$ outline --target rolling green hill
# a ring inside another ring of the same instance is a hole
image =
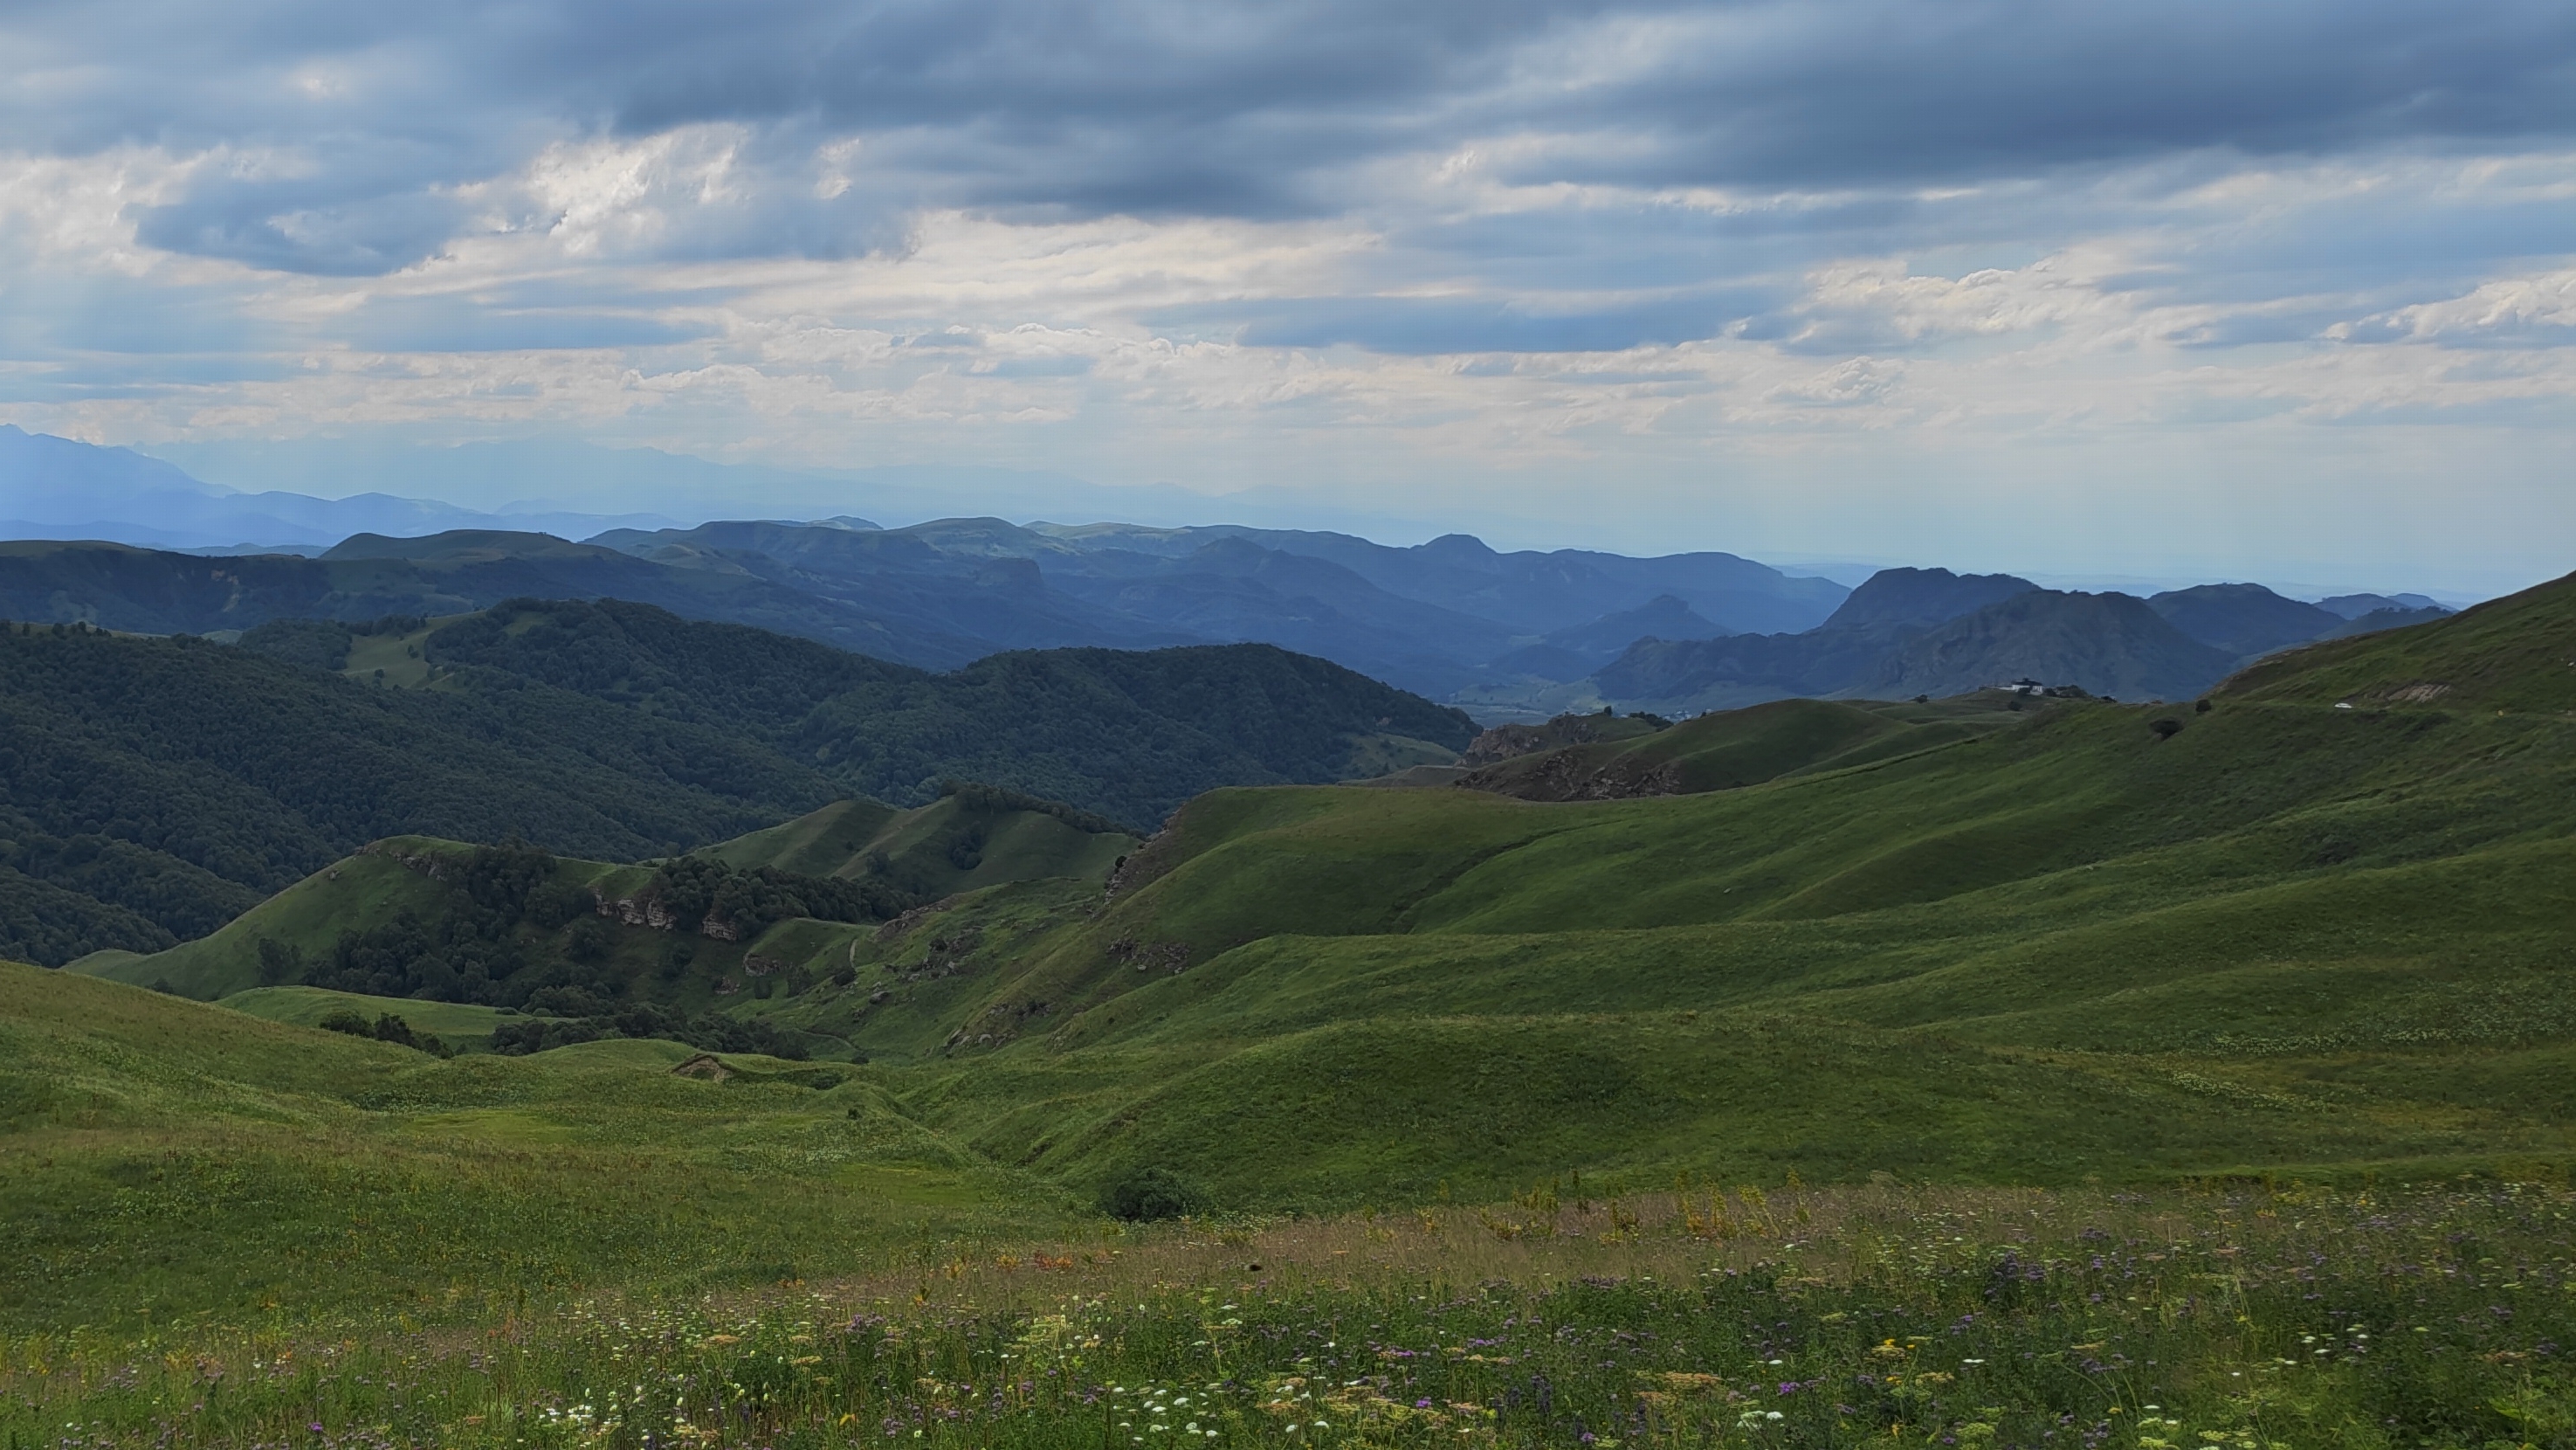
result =
[[[993,1168],[902,1114],[870,1071],[728,1054],[729,1081],[673,1076],[690,1049],[664,1042],[594,1042],[527,1057],[473,1055],[442,1062],[417,1051],[65,973],[0,962],[0,1215],[10,1252],[0,1256],[0,1327],[15,1336],[95,1326],[269,1320],[402,1310],[432,1318],[510,1309],[507,1291],[561,1293],[604,1282],[687,1294],[760,1285],[795,1276],[886,1272],[928,1233],[963,1236],[1063,1222],[1062,1200],[1042,1183]],[[305,1010],[290,997],[266,992],[246,1003],[284,1018]]]
[[[1025,881],[1057,880],[1091,897],[1137,840],[1106,821],[1061,805],[988,787],[953,785],[934,804],[908,811],[857,798],[659,865],[622,865],[418,837],[387,837],[272,896],[209,935],[155,954],[96,953],[71,969],[200,999],[240,1001],[254,989],[316,989],[518,1009],[534,1003],[556,1015],[601,1016],[641,1002],[692,1014],[803,991],[849,961],[851,941],[909,908],[954,895]],[[321,1013],[324,994],[289,998]]]
[[[2319,703],[2243,699],[2231,688],[2207,714],[2055,700],[2003,731],[1679,798],[1543,803],[1457,790],[1229,789],[1195,800],[1120,871],[1108,907],[1033,927],[1026,902],[965,900],[912,929],[955,941],[1009,915],[1011,944],[968,954],[976,991],[930,1003],[948,1030],[906,1100],[995,1157],[1090,1183],[1140,1161],[1168,1162],[1242,1203],[1326,1203],[1500,1189],[1558,1162],[1600,1174],[1927,1171],[2014,1181],[2374,1164],[2393,1169],[2569,1153],[2576,1101],[2555,1076],[2576,1060],[2576,979],[2568,975],[2566,924],[2576,916],[2576,725],[2556,712],[2350,711]],[[2568,619],[2576,591],[2562,584],[2513,604],[2524,637]],[[1739,743],[1778,741],[1785,710],[1702,726]],[[2439,648],[2398,636],[2411,662]]]
[[[2393,707],[2482,708],[2520,712],[2576,712],[2576,609],[2568,605],[2576,577],[2572,576],[2417,627],[2325,642],[2275,656],[2239,674],[2221,688],[2234,698]]]
[[[903,811],[863,797],[837,802],[797,819],[714,846],[708,853],[742,870],[768,866],[814,876],[854,877],[877,872],[926,897],[939,897],[1014,881],[1064,877],[1100,882],[1141,840],[1107,820],[1047,801],[989,787],[953,785],[929,806]]]

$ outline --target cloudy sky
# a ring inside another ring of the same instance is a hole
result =
[[[549,0],[398,6],[295,0],[20,0],[0,6],[0,421],[197,460],[379,458],[402,444],[583,442],[806,470],[945,463],[1047,471],[1475,530],[1499,541],[2400,587],[2505,588],[2576,565],[2576,8],[2521,0],[1813,0],[1675,5],[1494,0],[729,1]],[[434,467],[390,481],[435,493]]]

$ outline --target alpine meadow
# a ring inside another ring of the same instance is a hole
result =
[[[2576,1450],[2576,61],[2567,0],[1699,0],[770,0],[375,7],[339,0],[0,5],[0,1450]]]

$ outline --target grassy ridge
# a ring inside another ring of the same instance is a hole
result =
[[[1097,884],[1136,839],[1062,808],[969,788],[907,812],[862,798],[837,802],[795,820],[722,843],[704,853],[740,870],[774,866],[809,875],[862,876],[872,871],[922,897],[942,897],[1023,880],[1063,878]],[[449,888],[423,868],[466,853],[456,842],[393,836],[309,876],[206,936],[155,954],[102,954],[76,964],[77,970],[209,1001],[280,983],[263,975],[262,943],[286,945],[311,964],[329,960],[343,931],[379,924],[405,913],[433,925],[452,909]],[[584,929],[604,933],[604,958],[585,964],[581,977],[621,980],[618,998],[672,1003],[694,1010],[727,1005],[725,984],[750,985],[745,965],[756,956],[823,974],[847,961],[851,942],[870,928],[792,918],[747,941],[726,941],[603,920]],[[550,881],[605,900],[631,896],[650,881],[652,868],[560,857],[553,859]],[[520,923],[510,936],[536,974],[573,962],[572,929]]]
[[[1077,813],[1027,808],[971,791],[949,793],[929,805],[903,811],[865,798],[838,802],[783,824],[720,844],[708,853],[742,870],[767,865],[814,876],[859,876],[875,864],[924,894],[942,896],[1016,881],[1060,877],[1104,880],[1118,860],[1141,842],[1103,821],[1079,821]]]
[[[2576,712],[2576,612],[2567,605],[2576,574],[2423,626],[2322,643],[2283,653],[2248,669],[2226,684],[2225,693],[2239,698],[2397,706],[2481,707],[2516,712]]]
[[[1460,784],[1532,800],[1599,799],[1733,789],[1779,778],[1871,763],[1968,739],[2021,722],[2010,696],[1985,693],[1925,704],[1788,700],[1704,715],[1652,734],[1523,756],[1477,771]]]

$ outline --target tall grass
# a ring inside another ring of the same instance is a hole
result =
[[[2481,1183],[2383,1193],[2238,1186],[2159,1195],[1908,1189],[1889,1183],[1825,1192],[1687,1186],[1640,1200],[1588,1201],[1580,1185],[1560,1182],[1497,1205],[1119,1233],[1007,1253],[945,1249],[896,1274],[673,1297],[597,1295],[553,1307],[494,1300],[436,1325],[394,1311],[302,1326],[198,1323],[118,1336],[31,1335],[0,1343],[0,1445],[555,1446],[1729,1446],[1928,1445],[1983,1450],[2240,1450],[2576,1444],[2576,1294],[2564,1187]]]

